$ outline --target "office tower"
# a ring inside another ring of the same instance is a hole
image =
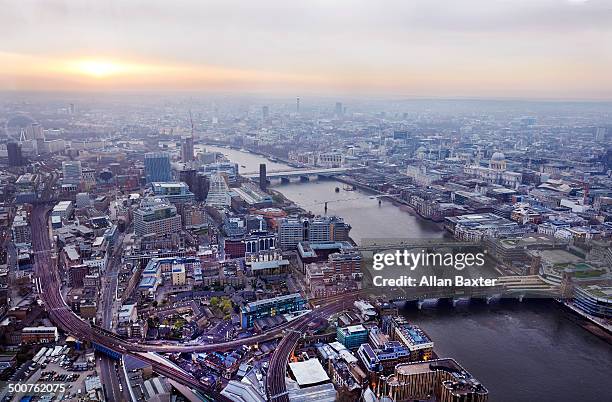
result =
[[[153,234],[157,236],[178,233],[181,229],[181,217],[177,212],[177,208],[168,201],[162,198],[146,198],[142,200],[141,205],[134,213],[134,233],[139,236],[149,235]]]
[[[205,201],[208,195],[210,183],[208,176],[202,173],[197,173],[195,177],[194,184],[194,188],[192,191],[195,195],[197,201]]]
[[[300,97],[297,97],[296,100],[296,112],[299,113],[300,111]]]
[[[26,246],[31,246],[32,238],[32,233],[31,228],[28,221],[28,215],[26,210],[20,207],[17,211],[11,227],[13,241],[15,246],[19,247]]]
[[[14,142],[7,143],[7,150],[8,156],[9,166],[13,167],[17,166],[21,166],[23,162],[22,152],[21,151],[21,147],[18,143]]]
[[[216,206],[229,206],[231,203],[231,198],[229,194],[229,189],[227,183],[225,179],[221,173],[215,172],[210,176],[210,182],[209,191],[207,195],[206,202],[207,205]]]
[[[266,165],[265,163],[261,163],[259,167],[259,185],[262,190],[265,190],[267,186],[267,180]]]
[[[599,141],[603,141],[606,139],[607,135],[607,128],[605,127],[597,127],[595,131],[595,140]]]
[[[607,169],[612,169],[612,148],[609,148],[603,156],[602,154],[601,161]]]
[[[63,179],[63,184],[73,184],[77,185],[81,183],[82,179],[82,169],[80,161],[66,161],[62,163]]]
[[[194,169],[184,169],[179,171],[178,172],[178,180],[187,184],[189,188],[190,191],[195,193],[195,183],[196,175],[197,171]]]
[[[189,136],[184,138],[182,144],[181,153],[182,161],[185,162],[189,162],[193,160],[194,158],[194,143],[193,136]]]
[[[269,107],[267,106],[263,106],[262,109],[262,116],[264,120],[267,120],[269,116]]]
[[[277,224],[278,242],[279,245],[283,250],[294,249],[298,243],[308,239],[304,232],[307,232],[308,225],[308,219],[302,219],[295,217],[288,217],[279,220]]]
[[[341,102],[336,102],[335,107],[335,116],[338,117],[342,117],[343,115],[343,107]]]
[[[155,182],[171,181],[172,180],[170,160],[170,155],[165,152],[151,152],[145,154],[144,164],[145,168],[146,183]]]
[[[43,139],[45,138],[43,128],[40,124],[36,123],[31,123],[26,129],[26,136],[28,140],[32,140]]]
[[[75,107],[74,103],[70,103],[68,109],[69,114],[74,114],[75,112]]]
[[[285,250],[295,248],[300,241],[307,241],[316,243],[320,242],[339,241],[348,241],[351,228],[342,218],[335,216],[321,216],[323,217],[307,218],[288,217],[278,220],[277,224],[278,242],[281,248]]]

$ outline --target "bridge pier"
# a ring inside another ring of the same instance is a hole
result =
[[[469,300],[474,303],[478,304],[479,303],[487,303],[487,296],[471,296]]]
[[[440,306],[455,306],[455,299],[452,297],[442,297],[444,298],[439,298],[437,301],[437,305]]]
[[[413,309],[417,308],[420,309],[419,302],[418,298],[414,300],[403,300],[402,307],[404,309]]]
[[[462,303],[467,304],[470,302],[470,298],[468,297],[456,297],[452,299],[452,303],[453,307],[455,307],[459,304]]]
[[[486,303],[487,305],[492,303],[493,302],[499,301],[500,298],[501,300],[501,295],[499,294],[494,294],[496,295],[491,295],[486,297]]]

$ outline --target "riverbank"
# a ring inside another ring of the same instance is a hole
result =
[[[490,399],[498,402],[533,401],[563,401],[567,400],[596,401],[601,400],[601,386],[609,382],[609,374],[612,370],[611,348],[609,343],[581,326],[580,318],[551,300],[542,300],[526,300],[522,302],[477,303],[402,312],[413,322],[423,328],[434,341],[437,354],[442,357],[453,357],[489,389]],[[372,199],[372,193],[362,189],[335,192],[336,187],[343,187],[340,181],[330,180],[283,184],[273,189],[295,204],[316,214],[324,215],[324,201],[330,201],[328,213],[341,216],[352,226],[351,237],[359,243],[362,239],[381,238],[416,238],[429,239],[442,238],[445,232],[438,226],[384,198],[380,206],[377,199]],[[254,170],[267,160],[244,152],[223,148],[218,150],[230,156],[231,160]],[[286,169],[286,166],[276,165],[273,169]]]
[[[559,303],[564,307],[568,314],[574,317],[576,321],[576,323],[588,331],[606,341],[612,345],[612,326],[600,322],[569,303],[558,300]]]

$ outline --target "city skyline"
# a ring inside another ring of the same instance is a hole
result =
[[[0,402],[45,401],[391,402],[422,401],[436,402],[599,401],[612,373],[612,21],[612,0],[324,0],[195,1],[0,0]]]
[[[365,2],[310,3],[289,5],[273,1],[244,4],[185,2],[178,8],[154,2],[107,3],[25,2],[4,4],[5,15],[0,32],[5,39],[0,48],[0,91],[184,91],[322,95],[565,99],[612,100],[612,50],[606,45],[612,38],[612,7],[604,1],[549,0],[509,2],[486,2],[474,0],[457,5],[450,2],[388,2],[383,5]]]

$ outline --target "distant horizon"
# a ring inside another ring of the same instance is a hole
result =
[[[156,0],[144,1],[73,2],[66,0],[49,0],[42,2],[0,0],[4,20],[0,27],[0,90],[91,92],[167,92],[246,93],[286,96],[301,94],[305,96],[513,99],[612,101],[612,4],[607,0],[525,0],[503,1],[477,0],[426,0],[373,2],[369,0],[339,0],[332,2],[286,2],[279,0],[262,0],[257,2],[189,0],[176,4]]]
[[[294,100],[299,96],[302,102],[309,99],[320,100],[348,101],[353,100],[362,101],[367,100],[376,101],[399,102],[422,101],[510,102],[541,103],[584,103],[603,104],[612,103],[612,98],[563,98],[529,97],[475,96],[431,96],[375,94],[315,93],[309,93],[292,95],[263,92],[235,91],[170,90],[158,90],[154,89],[146,90],[70,90],[14,90],[0,89],[0,95],[37,96],[73,96],[77,97],[98,95],[107,96],[127,96],[134,97],[155,95],[173,97],[190,97],[199,98],[216,97],[255,98],[275,100]]]

